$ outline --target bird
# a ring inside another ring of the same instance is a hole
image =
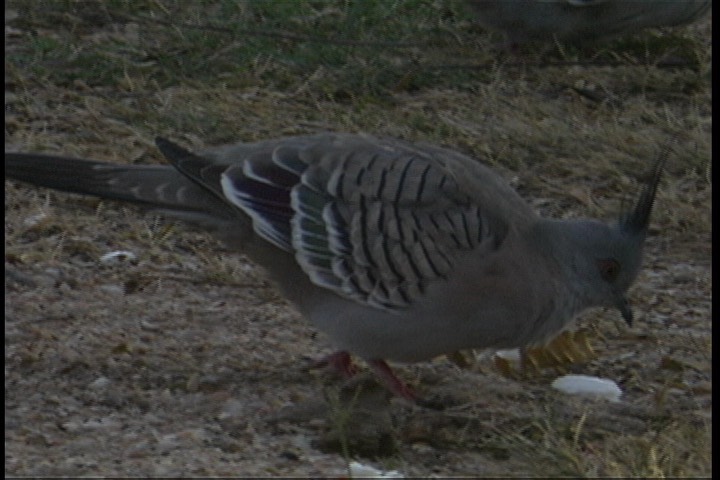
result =
[[[388,362],[415,363],[460,350],[491,347],[501,349],[540,345],[570,325],[577,315],[591,307],[615,307],[629,325],[634,317],[626,293],[638,275],[653,205],[667,154],[659,155],[633,206],[609,224],[595,219],[555,219],[539,216],[501,175],[471,156],[440,146],[372,135],[327,132],[209,148],[196,154],[159,136],[155,144],[170,164],[117,164],[38,153],[5,152],[5,178],[42,187],[137,204],[151,210],[204,227],[264,268],[286,298],[318,329],[327,335],[338,351],[318,361],[350,377],[357,371],[351,355],[363,359],[392,393],[411,402],[418,400],[416,392],[395,375]]]
[[[705,16],[711,10],[712,0],[465,0],[472,9],[479,24],[486,28],[504,32],[511,44],[516,45],[532,42],[552,42],[556,40],[581,44],[592,43],[601,40],[627,34],[634,34],[645,28],[682,25],[694,22]]]

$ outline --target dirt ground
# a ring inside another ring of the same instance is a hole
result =
[[[462,368],[444,358],[395,368],[431,406],[413,406],[388,396],[366,371],[348,384],[324,371],[308,370],[311,360],[333,351],[327,339],[308,325],[263,277],[262,270],[205,234],[116,203],[51,192],[11,182],[5,183],[5,476],[296,476],[347,477],[350,460],[412,476],[711,476],[711,122],[711,18],[682,32],[698,52],[699,68],[663,68],[643,65],[527,67],[522,56],[456,88],[442,83],[392,92],[380,99],[326,97],[313,88],[319,69],[293,88],[266,84],[258,72],[231,89],[188,79],[169,86],[155,84],[152,76],[127,75],[111,83],[93,83],[89,67],[69,80],[39,75],[33,67],[70,68],[60,60],[6,61],[6,150],[43,151],[124,163],[163,161],[151,141],[159,133],[191,147],[327,130],[363,131],[437,143],[468,153],[496,168],[541,213],[558,217],[588,216],[612,219],[638,188],[638,180],[673,134],[676,140],[658,196],[642,270],[630,296],[637,316],[629,329],[614,311],[592,310],[577,320],[592,348],[591,358],[526,374],[505,375],[497,369],[490,352],[464,352],[471,362]],[[6,54],[30,55],[41,39],[61,39],[70,34],[93,46],[134,29],[133,22],[118,19],[93,28],[85,19],[42,23],[19,4],[6,17]],[[598,376],[615,380],[624,392],[618,403],[566,396],[549,385],[563,371]],[[103,262],[102,256],[113,251],[131,251],[137,258]]]

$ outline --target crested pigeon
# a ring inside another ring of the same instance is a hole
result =
[[[531,41],[550,42],[554,39],[579,43],[587,43],[610,37],[635,33],[646,28],[683,25],[700,19],[711,10],[712,0],[465,0],[474,10],[477,20],[483,27],[499,30],[505,33],[511,43],[518,44]]]
[[[640,270],[643,246],[664,160],[661,155],[631,211],[624,213],[614,225],[594,220],[558,220],[539,217],[500,175],[469,156],[441,147],[363,135],[326,133],[217,147],[195,155],[161,137],[155,142],[171,165],[122,165],[33,153],[6,153],[5,178],[65,191],[136,203],[170,216],[201,224],[215,231],[226,242],[265,268],[284,294],[314,326],[328,335],[339,351],[323,360],[350,375],[355,371],[348,352],[363,358],[393,393],[414,400],[414,392],[395,376],[385,361],[414,362],[465,349],[489,347],[510,348],[541,344],[560,332],[576,315],[590,307],[616,307],[630,325],[633,316],[625,295]]]

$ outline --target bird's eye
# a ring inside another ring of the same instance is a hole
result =
[[[597,261],[597,263],[600,274],[604,280],[611,283],[616,280],[620,272],[621,268],[619,262],[614,259],[611,258],[607,259],[601,259]]]

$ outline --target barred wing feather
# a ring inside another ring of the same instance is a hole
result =
[[[485,244],[495,249],[503,236],[497,227],[492,229],[480,208],[464,193],[450,171],[439,161],[406,152],[395,152],[380,148],[347,149],[337,148],[304,148],[282,145],[267,153],[248,156],[242,165],[231,167],[222,174],[221,182],[224,196],[251,217],[256,234],[282,249],[294,253],[298,264],[315,284],[362,303],[389,310],[406,307],[423,294],[430,282],[446,277],[457,260],[458,254]]]

